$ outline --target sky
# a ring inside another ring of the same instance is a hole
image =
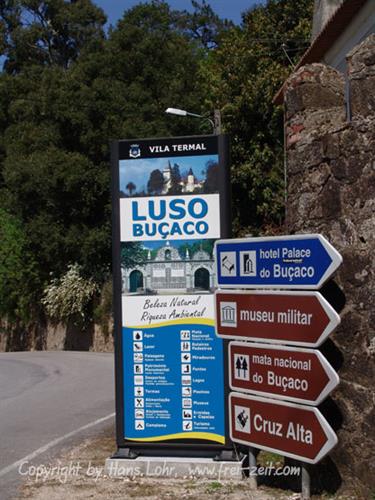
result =
[[[264,3],[264,0],[208,0],[208,2],[212,8],[220,17],[229,19],[238,24],[241,22],[241,13],[256,4]],[[107,16],[109,24],[115,24],[119,18],[121,18],[124,11],[141,2],[138,0],[94,0],[94,2],[103,9]],[[180,10],[191,10],[191,4],[190,0],[169,0],[168,2],[173,9]]]
[[[183,176],[191,167],[196,178],[199,180],[203,179],[202,171],[204,171],[206,163],[211,160],[217,161],[217,156],[204,155],[200,156],[177,157],[167,158],[156,158],[144,159],[126,160],[120,161],[120,190],[126,193],[126,186],[131,180],[136,186],[136,192],[146,190],[148,181],[152,170],[158,169],[161,171],[168,165],[168,161],[170,161],[172,166],[176,163],[180,166],[180,172]]]

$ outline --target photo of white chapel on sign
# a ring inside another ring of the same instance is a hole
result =
[[[214,240],[208,239],[206,240],[183,240],[140,242],[122,242],[121,250],[122,293],[148,295],[182,293],[209,293],[214,290],[215,274],[213,254]]]
[[[219,168],[217,155],[206,155],[202,156],[193,156],[169,158],[152,158],[125,160],[120,161],[120,196],[124,198],[131,197],[160,196],[175,195],[204,194],[216,193],[219,191],[218,180],[218,170]]]

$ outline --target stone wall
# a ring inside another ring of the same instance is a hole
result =
[[[340,443],[320,467],[319,477],[335,491],[343,484],[375,491],[375,332],[375,293],[374,273],[375,265],[375,36],[372,35],[348,55],[348,79],[351,113],[346,112],[344,77],[333,69],[320,64],[304,66],[289,79],[285,95],[287,174],[287,231],[291,233],[321,232],[343,255],[343,264],[333,279],[344,294],[344,299],[333,282],[322,290],[340,311],[342,323],[323,348],[338,369],[341,381],[339,387],[323,406],[323,411],[333,414]]]
[[[85,327],[78,326],[73,323],[64,324],[60,323],[46,323],[40,322],[27,328],[23,326],[7,325],[4,321],[0,323],[0,352],[15,351],[52,350],[93,351],[98,352],[113,352],[114,348],[113,341],[113,324],[112,319],[108,319],[108,325],[104,328],[100,325],[94,323]]]

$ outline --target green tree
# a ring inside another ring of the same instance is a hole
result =
[[[284,202],[283,147],[283,127],[282,110],[274,106],[272,98],[284,80],[292,70],[286,51],[293,61],[297,61],[309,44],[311,25],[313,0],[302,0],[298,2],[291,0],[268,0],[266,5],[260,5],[250,10],[244,15],[242,25],[225,33],[218,48],[210,53],[201,70],[205,73],[207,104],[208,109],[218,108],[222,110],[225,131],[231,135],[232,150],[231,157],[232,161],[231,174],[233,196],[232,200],[234,228],[234,234],[256,233],[268,226],[281,226],[283,219]]]
[[[217,162],[211,160],[206,163],[205,177],[204,186],[204,193],[217,193],[219,190],[219,166]]]
[[[107,84],[100,76],[98,68],[103,66],[101,56],[103,51],[104,35],[102,27],[105,20],[103,13],[87,0],[74,2],[53,1],[47,2],[7,2],[17,7],[19,23],[14,22],[7,32],[6,71],[0,75],[0,98],[1,104],[0,123],[3,133],[0,145],[0,191],[1,205],[20,219],[35,259],[39,279],[35,297],[40,297],[43,289],[52,277],[61,277],[71,263],[78,262],[85,275],[100,281],[107,277],[110,267],[110,221],[108,145],[112,125],[106,114],[114,101]],[[26,42],[30,33],[34,34],[38,49]],[[46,53],[49,49],[51,57],[37,58],[35,53]],[[49,40],[43,29],[53,31],[53,37]],[[24,45],[31,53],[24,54],[21,49]],[[5,19],[1,10],[3,25],[9,19]]]
[[[130,196],[131,196],[133,191],[135,191],[136,187],[136,185],[132,182],[131,181],[126,185],[126,189],[128,190]]]
[[[175,163],[171,169],[171,186],[168,193],[169,194],[177,195],[181,193],[182,189],[182,186],[180,185],[181,181],[181,176],[180,169],[179,165]]]
[[[203,53],[188,33],[177,24],[178,16],[165,1],[152,1],[137,5],[124,13],[123,17],[109,35],[106,54],[106,63],[107,73],[116,94],[116,101],[121,118],[120,127],[116,132],[117,136],[130,138],[181,135],[199,133],[199,122],[167,116],[164,111],[167,107],[174,106],[200,111],[203,100],[199,68]]]
[[[129,269],[133,268],[138,265],[142,265],[147,259],[147,250],[145,250],[140,242],[125,242],[127,243],[122,243],[121,248],[121,267],[126,268],[124,269]]]
[[[2,53],[6,58],[4,66],[7,73],[18,73],[33,64],[42,65],[57,65],[66,68],[79,57],[82,51],[93,50],[101,43],[104,37],[103,28],[106,18],[102,10],[96,6],[89,0],[73,0],[69,1],[61,0],[6,0],[1,2],[0,13],[1,19],[0,23],[2,38]]]
[[[38,279],[36,265],[32,254],[29,249],[28,242],[20,222],[16,218],[0,208],[0,315],[10,321],[20,320],[26,322],[32,317],[33,309],[35,302],[34,292]]]
[[[148,194],[153,195],[153,194],[157,195],[161,194],[162,191],[164,186],[164,178],[162,172],[158,169],[156,169],[151,172],[147,185],[147,188]]]
[[[221,19],[213,10],[211,6],[204,0],[200,2],[195,0],[191,0],[191,4],[194,9],[192,13],[185,11],[180,13],[176,13],[177,22],[176,23],[189,37],[198,42],[199,46],[207,50],[217,47],[220,42],[220,36],[233,26],[232,22],[225,19]]]
[[[267,224],[277,225],[282,218],[283,196],[282,153],[282,114],[271,103],[273,94],[291,69],[284,51],[295,61],[308,42],[312,0],[272,0],[246,13],[241,27],[234,27],[218,18],[206,2],[194,2],[194,14],[172,10],[165,1],[152,0],[129,9],[106,37],[103,30],[105,15],[89,0],[6,0],[0,3],[0,49],[5,61],[5,69],[0,75],[0,208],[4,213],[6,231],[15,231],[15,238],[31,266],[25,281],[21,266],[8,257],[3,260],[3,276],[8,276],[8,264],[19,271],[18,283],[26,283],[25,290],[13,286],[14,294],[3,302],[2,314],[19,314],[25,302],[36,310],[43,291],[52,279],[61,279],[71,264],[77,263],[83,278],[101,283],[108,279],[111,259],[111,229],[109,139],[198,134],[211,131],[205,122],[164,115],[165,107],[176,106],[202,113],[222,108],[225,129],[232,137],[232,177],[235,232],[257,232]],[[145,257],[144,251],[136,245],[122,259],[129,266]],[[179,193],[179,169],[172,167],[173,189]],[[160,171],[151,189],[160,193],[162,175]],[[215,166],[207,170],[207,184],[213,184]],[[200,245],[189,248],[194,252]]]
[[[5,68],[0,77],[0,205],[20,221],[34,259],[38,279],[35,283],[35,303],[51,280],[62,277],[70,264],[77,263],[85,277],[101,282],[108,278],[111,259],[109,139],[198,132],[200,128],[191,129],[192,123],[172,120],[163,113],[165,108],[177,101],[190,108],[200,109],[201,97],[198,70],[201,56],[196,43],[176,22],[176,13],[164,2],[153,2],[130,9],[105,41],[103,29],[105,16],[90,0],[64,1],[9,0],[0,4],[1,49],[5,59]]]

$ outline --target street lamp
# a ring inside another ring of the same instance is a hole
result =
[[[189,112],[185,110],[170,107],[165,110],[166,113],[175,115],[180,116],[191,116],[197,118],[201,118],[206,120],[210,122],[210,123],[213,128],[213,134],[221,134],[221,117],[220,110],[214,110],[214,121],[208,117],[204,115]]]

